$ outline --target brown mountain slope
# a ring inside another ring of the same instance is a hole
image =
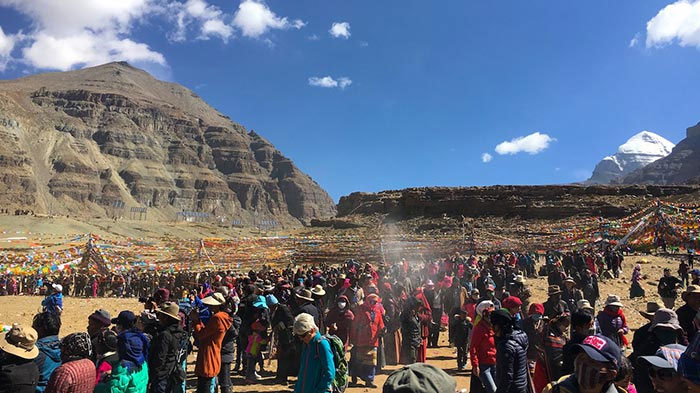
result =
[[[90,217],[112,214],[114,203],[124,202],[126,212],[131,207],[149,207],[158,219],[171,220],[181,210],[207,212],[226,220],[238,219],[244,222],[263,219],[289,223],[335,214],[335,206],[328,194],[266,140],[213,109],[193,92],[177,84],[158,81],[150,75],[125,63],[110,63],[101,66],[74,71],[42,74],[0,83],[0,203],[13,209],[20,208]]]

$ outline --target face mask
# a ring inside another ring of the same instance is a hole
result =
[[[598,372],[598,369],[588,364],[581,362],[575,362],[575,370],[576,378],[580,388],[587,390],[591,390],[592,389],[603,385],[606,381],[605,375]]]
[[[340,309],[344,309],[346,307],[347,303],[345,302],[338,302],[337,304]]]

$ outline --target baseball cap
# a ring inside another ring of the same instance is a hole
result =
[[[681,354],[686,350],[686,346],[678,344],[671,344],[660,347],[654,356],[641,356],[638,361],[645,361],[654,367],[659,368],[677,370]]]
[[[574,350],[583,350],[586,354],[588,356],[595,361],[601,362],[612,363],[617,371],[619,369],[621,362],[621,352],[619,346],[607,337],[600,335],[593,336],[587,336],[581,344],[575,345]]]
[[[125,310],[120,312],[117,317],[112,319],[111,322],[114,324],[124,326],[131,326],[135,321],[137,317],[135,315],[132,311]]]

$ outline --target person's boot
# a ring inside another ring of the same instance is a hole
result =
[[[372,381],[367,381],[366,380],[365,385],[368,388],[373,388],[371,389],[377,388],[377,384],[376,386]]]

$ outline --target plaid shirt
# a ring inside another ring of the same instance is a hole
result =
[[[80,359],[82,360],[73,361],[63,364],[54,371],[50,378],[45,393],[92,393],[95,386],[96,374],[96,369],[94,363],[88,359]]]

